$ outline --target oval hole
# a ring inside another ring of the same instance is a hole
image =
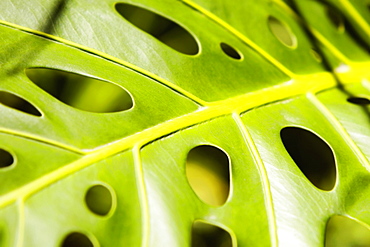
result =
[[[110,211],[112,207],[113,202],[112,201],[112,195],[108,188],[104,186],[100,185],[95,185],[88,190],[85,196],[85,201],[88,208],[94,213],[102,216],[107,215]]]
[[[297,43],[295,35],[291,32],[290,28],[274,17],[270,16],[269,15],[268,22],[269,28],[273,35],[283,44],[291,48],[292,48],[296,47]]]
[[[14,158],[13,157],[9,152],[5,150],[0,148],[0,169],[3,168],[11,166],[14,162]]]
[[[370,229],[366,227],[358,222],[345,216],[335,215],[330,218],[328,222],[326,227],[325,242],[325,247],[335,247],[364,246],[362,247],[370,246]]]
[[[343,33],[345,30],[345,21],[343,16],[337,11],[330,7],[327,7],[326,12],[329,19],[332,24],[339,33]]]
[[[321,63],[322,61],[322,57],[315,49],[311,49],[310,52],[311,54],[317,62]]]
[[[26,74],[30,80],[42,89],[64,103],[81,110],[98,113],[106,113],[124,111],[129,109],[134,105],[131,96],[122,88],[114,84],[69,72],[46,68],[30,68],[26,70]]]
[[[81,233],[77,232],[72,232],[74,233],[70,233],[64,240],[61,246],[62,247],[92,247],[94,246],[90,239],[85,235]]]
[[[220,46],[223,52],[230,57],[234,59],[239,60],[241,59],[241,54],[240,56],[239,52],[229,45],[225,43],[221,43]]]
[[[370,105],[370,100],[366,98],[362,97],[351,97],[347,99],[347,101],[353,104],[367,106],[365,105]]]
[[[0,103],[9,107],[23,112],[29,114],[36,116],[42,116],[42,114],[31,104],[27,101],[11,93],[3,91],[0,91]]]
[[[280,135],[285,148],[291,157],[302,172],[308,179],[314,185],[318,188],[327,191],[333,189],[336,181],[336,167],[334,155],[331,149],[326,142],[316,135],[304,129],[295,127],[286,127],[281,130]]]
[[[197,43],[194,37],[186,30],[182,27],[176,23],[166,18],[146,9],[132,5],[123,3],[119,3],[115,5],[115,7],[118,13],[124,18],[138,28],[147,33],[151,35],[163,43],[174,49],[179,52],[189,55],[195,55],[199,52],[199,48]]]
[[[214,206],[219,206],[225,203],[228,197],[230,188],[230,164],[228,156],[220,149],[209,145],[202,145],[194,148],[188,153],[186,164],[186,175],[190,185],[199,198],[204,201],[204,202]]]
[[[191,247],[231,247],[233,246],[232,241],[232,239],[229,233],[225,230],[221,228],[211,224],[205,223],[200,221],[196,221],[193,223],[192,230],[192,236]]]

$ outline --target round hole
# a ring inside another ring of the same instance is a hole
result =
[[[235,49],[229,45],[227,44],[222,42],[220,45],[221,48],[224,53],[230,57],[234,59],[239,60],[241,59],[241,56],[239,52]]]
[[[3,168],[11,166],[14,162],[14,159],[12,155],[7,151],[3,149],[0,149],[0,169]]]
[[[94,246],[90,239],[85,235],[81,233],[75,232],[71,233],[64,239],[64,240],[61,246],[62,247],[92,247]]]
[[[270,30],[275,37],[283,44],[291,48],[295,48],[297,46],[297,42],[296,37],[292,32],[289,27],[274,17],[270,16],[269,15],[268,22],[268,23]]]
[[[88,208],[94,213],[98,215],[104,216],[108,214],[111,209],[113,204],[112,199],[112,195],[109,189],[102,185],[95,185],[88,190],[85,197],[85,201]]]
[[[368,98],[360,97],[351,97],[347,99],[347,101],[353,104],[365,106],[368,105],[370,105],[370,100]]]
[[[344,18],[343,17],[340,13],[332,8],[328,7],[327,8],[326,12],[329,19],[332,24],[339,33],[343,33],[345,30]]]
[[[334,155],[328,144],[319,137],[311,132],[302,128],[294,127],[284,127],[280,133],[281,139],[285,148],[295,163],[306,177],[313,185],[322,190],[328,191],[333,189],[336,181],[336,165]]]
[[[226,153],[220,149],[216,147],[208,145],[201,145],[190,150],[187,157],[186,166],[186,175],[189,183],[194,192],[201,200],[210,205],[216,206],[220,206],[224,204],[229,196],[230,186],[230,162]]]
[[[311,54],[317,62],[321,63],[322,62],[322,58],[320,54],[314,49],[311,49],[310,52]]]

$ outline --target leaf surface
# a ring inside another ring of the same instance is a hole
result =
[[[17,246],[154,246],[336,246],[335,232],[347,232],[348,243],[370,245],[366,236],[370,229],[370,148],[370,110],[369,35],[369,3],[363,0],[324,1],[264,0],[260,1],[142,0],[121,2],[84,0],[26,1],[4,0],[0,2],[0,238],[0,247]],[[341,222],[349,229],[340,231]]]

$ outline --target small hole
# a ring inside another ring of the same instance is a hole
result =
[[[147,33],[151,35],[163,43],[174,49],[179,52],[189,55],[195,55],[199,52],[199,48],[197,43],[193,36],[186,30],[182,27],[176,23],[168,19],[153,12],[130,4],[119,3],[115,6],[118,13],[124,18],[138,28]]]
[[[0,169],[3,168],[11,166],[14,162],[14,159],[12,155],[7,151],[3,149],[0,149]]]
[[[192,227],[192,240],[191,247],[231,247],[233,246],[232,241],[232,239],[229,233],[225,230],[217,226],[202,222],[199,221],[195,221]]]
[[[114,84],[69,72],[46,68],[31,68],[26,70],[26,74],[30,80],[34,82],[39,87],[59,100],[75,108],[86,111],[100,113],[104,113],[124,111],[132,108],[133,104],[131,96],[122,88]]]
[[[330,21],[335,28],[339,33],[341,33],[345,32],[345,24],[343,16],[337,11],[332,8],[328,7],[327,8],[327,15]]]
[[[285,127],[280,131],[281,138],[285,148],[296,164],[307,178],[318,188],[327,191],[333,189],[336,181],[336,167],[334,155],[331,149],[326,142],[316,135],[304,129],[295,127]]]
[[[36,116],[41,116],[42,114],[31,104],[27,101],[11,93],[3,91],[0,91],[0,103],[5,105],[11,108]]]
[[[241,54],[240,56],[239,52],[229,45],[225,43],[221,43],[220,45],[223,52],[230,57],[234,59],[239,60],[241,59]]]
[[[277,19],[275,17],[269,16],[268,21],[268,23],[270,30],[275,37],[283,44],[291,48],[295,48],[297,44],[296,38],[294,34],[293,34],[288,26],[281,22]]]
[[[69,234],[64,240],[61,246],[62,247],[93,247],[93,244],[89,238],[85,235],[77,232],[72,232],[74,233]]]
[[[314,49],[311,49],[310,52],[311,54],[317,62],[321,63],[322,62],[322,58],[320,54]]]
[[[347,101],[353,104],[361,105],[366,106],[366,105],[370,105],[370,100],[368,98],[360,97],[351,97],[347,99]]]
[[[219,206],[224,204],[228,198],[230,187],[230,176],[229,172],[230,168],[230,164],[228,156],[220,149],[209,145],[203,145],[193,148],[188,154],[186,164],[186,175],[190,185],[199,198],[210,205]]]
[[[86,194],[85,199],[86,204],[91,211],[96,214],[101,215],[103,216],[108,214],[112,207],[112,195],[110,191],[104,186],[100,185],[95,185],[88,190]]]
[[[363,247],[370,246],[370,231],[368,228],[354,220],[344,216],[336,215],[330,218],[327,224],[326,228],[325,243],[325,247],[345,247],[354,246]]]

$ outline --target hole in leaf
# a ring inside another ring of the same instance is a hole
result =
[[[274,17],[270,16],[268,18],[268,23],[270,30],[275,37],[283,44],[291,48],[292,48],[296,47],[297,43],[295,35],[292,32],[289,27]]]
[[[31,68],[26,70],[26,74],[30,80],[42,89],[64,103],[81,110],[99,113],[104,113],[124,111],[129,109],[134,105],[131,96],[122,88],[114,84],[69,72],[46,68]]]
[[[225,230],[217,226],[206,223],[200,221],[196,221],[193,223],[192,230],[192,240],[191,247],[232,247],[232,240],[230,234]]]
[[[350,21],[347,20],[344,14],[338,9],[333,5],[332,5],[327,2],[328,3],[325,3],[327,17],[337,32],[341,34],[346,33],[359,47],[365,51],[365,52],[370,53],[370,47],[368,43],[369,40],[368,35],[365,39],[359,34],[357,29],[352,25]]]
[[[104,216],[108,214],[112,207],[113,202],[112,201],[112,195],[108,188],[104,186],[100,185],[95,185],[88,190],[85,197],[85,201],[88,207],[93,213]]]
[[[228,197],[230,188],[230,176],[229,172],[230,168],[230,164],[228,156],[220,149],[209,145],[202,145],[194,148],[188,153],[186,164],[186,173],[188,181],[190,185],[199,198],[210,205],[219,206],[225,203]]]
[[[333,189],[336,181],[336,167],[334,155],[328,144],[319,137],[311,132],[301,128],[293,127],[286,127],[281,130],[280,135],[285,148],[298,167],[313,185],[320,189],[327,191]]]
[[[234,59],[239,60],[241,59],[241,56],[238,51],[234,49],[234,48],[227,44],[222,42],[220,45],[223,52],[230,57]]]
[[[132,5],[123,3],[119,3],[115,5],[115,6],[118,13],[128,21],[143,31],[151,35],[163,43],[174,49],[179,52],[189,55],[195,55],[199,52],[199,48],[197,43],[194,37],[186,30],[182,27],[176,23],[166,18],[146,9]]]
[[[370,105],[370,100],[368,98],[360,97],[351,97],[347,99],[347,101],[353,104],[361,105],[366,106],[366,105]]]
[[[314,49],[311,49],[310,52],[311,54],[317,62],[320,62],[318,63],[322,62],[322,58],[320,54]]]
[[[42,114],[31,104],[27,101],[11,93],[3,91],[0,91],[0,103],[14,109],[36,116],[41,116]]]
[[[3,168],[11,166],[14,162],[14,158],[13,157],[9,152],[5,150],[0,148],[0,169]]]
[[[345,21],[343,16],[337,11],[330,7],[327,7],[326,12],[329,19],[332,24],[336,29],[338,32],[343,33],[345,30]]]
[[[75,232],[71,233],[64,239],[64,240],[61,246],[62,247],[93,247],[93,244],[89,238],[85,235],[81,233]]]
[[[349,246],[358,247],[366,247],[370,246],[370,229],[361,224],[354,220],[344,216],[336,215],[330,218],[327,224],[326,228],[325,243],[325,247],[351,247]]]

